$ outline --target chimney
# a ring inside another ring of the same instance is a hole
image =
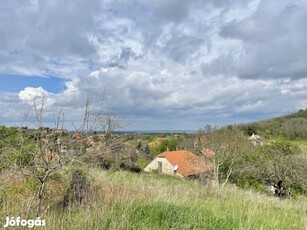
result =
[[[170,150],[169,146],[168,148],[167,146],[166,152],[169,152]]]

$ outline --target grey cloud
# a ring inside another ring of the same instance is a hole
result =
[[[135,58],[139,55],[137,55],[133,52],[131,48],[122,48],[120,53],[117,55],[113,56],[113,58],[111,58],[107,66],[110,67],[116,67],[125,68],[131,58]]]
[[[29,34],[27,34],[26,43],[33,50],[46,53],[52,56],[73,55],[77,55],[84,56],[93,54],[95,51],[85,36],[90,35],[95,27],[94,16],[98,14],[99,10],[99,4],[96,2],[91,3],[80,1],[69,1],[61,2],[40,1],[39,10],[36,15],[37,17],[34,23],[29,29]]]
[[[284,35],[287,31],[286,28],[281,28],[284,26],[280,25],[276,26],[276,23],[280,24],[279,23],[277,19],[275,24],[271,22],[265,22],[254,20],[246,19],[248,20],[238,21],[233,21],[223,28],[220,34],[225,37],[228,37],[240,39],[249,42],[259,42],[266,43],[269,37],[270,39],[275,38],[273,37],[278,38],[281,34],[280,30],[282,30]]]
[[[68,58],[73,56],[87,60],[93,58],[96,52],[88,37],[95,32],[95,17],[99,12],[100,4],[95,1],[91,2],[77,1],[53,1],[49,0],[43,1],[19,1],[13,0],[11,1],[5,1],[1,3],[0,12],[1,25],[0,26],[0,36],[0,45],[3,53],[0,57],[3,62],[7,55],[15,62],[11,65],[1,66],[0,71],[14,72],[19,68],[36,68],[35,72],[39,72],[48,66],[51,59],[56,59],[60,62],[66,62]],[[24,53],[20,56],[14,52],[18,49]],[[17,65],[18,68],[12,67]]]
[[[199,47],[202,43],[202,40],[194,37],[183,36],[179,36],[173,35],[172,39],[171,39],[165,44],[165,48],[166,52],[174,61],[183,63],[188,59],[190,59],[190,55],[191,55],[197,51]]]
[[[195,0],[190,1],[180,0],[171,0],[167,1],[159,0],[152,0],[150,1],[144,1],[146,5],[147,4],[153,7],[154,9],[155,14],[159,17],[161,17],[169,20],[173,20],[177,21],[187,17],[187,16],[189,12],[189,5],[193,2],[195,2]]]
[[[22,104],[17,94],[8,93],[0,92],[1,101],[0,102],[1,113],[0,118],[2,124],[5,122],[15,122],[17,121],[20,125],[23,120],[26,113],[29,109],[29,105]]]
[[[306,36],[307,32],[307,28],[303,26],[307,18],[307,6],[305,2],[299,1],[285,1],[262,1],[254,15],[241,21],[234,21],[225,26],[221,31],[220,35],[223,36],[243,40],[245,48],[245,54],[241,56],[236,65],[238,76],[242,78],[285,78],[298,79],[307,77],[307,68],[302,64],[307,62],[307,57],[306,53],[307,49],[307,41]]]
[[[235,5],[246,5],[250,2],[252,2],[252,0],[247,0],[249,1],[243,0],[244,1],[240,0],[208,0],[208,2],[209,2],[215,6],[218,7],[223,7],[228,8]]]
[[[232,76],[236,75],[235,60],[234,62],[233,56],[229,55],[225,55],[223,56],[221,55],[220,57],[216,58],[210,63],[203,64],[201,70],[204,75],[212,75],[210,76],[218,75],[222,74],[226,76]]]

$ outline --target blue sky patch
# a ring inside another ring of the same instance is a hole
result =
[[[64,80],[57,77],[50,76],[50,77],[25,76],[20,75],[4,74],[0,74],[0,91],[5,92],[18,92],[22,90],[27,87],[35,87],[33,88],[41,87],[47,91],[53,93],[58,93],[63,92],[66,88],[65,83],[64,85]]]

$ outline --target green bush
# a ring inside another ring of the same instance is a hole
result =
[[[176,139],[170,136],[169,136],[159,144],[158,145],[151,148],[150,149],[150,153],[152,157],[154,157],[163,152],[167,150],[168,147],[171,151],[176,150],[176,148],[178,145],[178,143]]]

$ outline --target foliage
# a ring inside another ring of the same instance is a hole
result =
[[[294,193],[306,194],[307,192],[306,186],[307,178],[306,174],[307,168],[307,158],[305,154],[298,146],[288,142],[277,141],[260,147],[253,147],[248,151],[244,152],[234,165],[233,175],[231,176],[230,180],[238,185],[245,186],[248,184],[259,189],[259,186],[253,186],[256,182],[262,184],[262,186],[275,184],[279,181],[282,181],[286,186],[291,188]]]
[[[224,185],[227,181],[232,172],[233,165],[236,163],[237,159],[247,147],[248,145],[246,138],[240,130],[231,128],[221,128],[219,129],[215,127],[207,126],[198,132],[198,139],[200,151],[203,151],[203,149],[209,149],[214,154],[208,155],[210,156],[204,155],[202,156],[206,157],[206,160],[211,162],[213,166],[213,177],[215,184],[219,184],[222,178]]]
[[[94,95],[88,95],[85,102],[84,113],[84,119],[80,127],[75,127],[77,136],[74,137],[63,131],[64,114],[62,108],[55,117],[55,128],[51,129],[44,126],[44,113],[47,97],[43,94],[33,99],[33,104],[25,117],[25,122],[31,115],[36,118],[34,123],[36,130],[29,130],[25,128],[10,128],[0,127],[0,136],[2,137],[0,143],[0,169],[5,169],[14,171],[15,175],[20,175],[28,180],[36,180],[39,185],[34,192],[33,198],[29,205],[28,209],[34,212],[37,217],[42,214],[44,208],[48,209],[46,188],[47,183],[57,171],[72,162],[81,160],[86,155],[98,155],[109,154],[115,151],[111,138],[113,130],[121,126],[120,120],[116,117],[106,112],[103,107],[104,97],[98,99],[99,103],[98,108],[92,109],[92,104],[94,100]],[[104,134],[99,141],[98,145],[91,136],[94,130]],[[128,164],[123,165],[128,169]]]
[[[298,112],[294,113],[284,116],[275,118],[268,120],[259,121],[246,124],[241,124],[237,126],[244,131],[247,135],[258,134],[267,137],[267,134],[275,136],[280,135],[285,137],[294,139],[301,138],[307,138],[307,109],[305,110],[299,110]]]
[[[177,145],[178,147],[178,143],[177,141],[174,137],[170,136],[165,137],[167,138],[157,138],[154,142],[150,142],[149,144],[150,152],[151,156],[154,157],[163,152],[167,150],[168,147],[171,151],[176,150]]]
[[[302,227],[302,223],[295,226],[279,217],[289,207],[281,208],[275,203],[279,211],[262,209],[261,205],[266,205],[267,200],[260,204],[255,201],[247,200],[240,202],[244,192],[236,191],[242,195],[238,198],[228,198],[220,189],[211,193],[209,188],[202,188],[198,185],[166,176],[122,173],[114,173],[104,174],[100,171],[95,172],[102,177],[96,178],[96,187],[91,184],[86,173],[75,168],[65,174],[73,175],[70,182],[64,180],[63,168],[73,162],[84,164],[92,170],[96,168],[140,172],[140,166],[144,168],[150,157],[154,157],[168,148],[175,150],[177,146],[193,148],[192,152],[200,154],[203,148],[209,148],[215,153],[209,160],[214,166],[213,173],[217,181],[224,184],[228,181],[245,188],[252,187],[265,192],[265,185],[282,181],[289,187],[295,195],[307,193],[307,154],[291,142],[279,141],[273,141],[276,134],[297,138],[304,137],[305,122],[305,110],[298,116],[281,118],[268,121],[241,126],[229,126],[225,128],[206,127],[199,131],[197,135],[166,135],[162,138],[156,135],[144,135],[142,139],[135,136],[118,137],[112,134],[113,120],[109,117],[103,125],[105,138],[98,137],[90,138],[94,134],[85,128],[98,127],[90,124],[95,118],[86,118],[84,126],[76,130],[81,136],[74,139],[71,134],[56,133],[44,127],[39,117],[38,122],[41,126],[38,130],[0,126],[0,170],[14,172],[14,177],[23,178],[4,190],[6,195],[0,194],[0,204],[7,208],[11,205],[10,214],[15,207],[15,213],[19,213],[18,208],[22,209],[22,213],[27,213],[32,210],[38,214],[48,213],[50,220],[55,227],[60,221],[62,225],[68,216],[72,217],[78,209],[84,214],[91,213],[99,219],[97,226],[120,228],[141,228],[145,226],[138,222],[134,223],[142,213],[147,215],[143,222],[148,226],[155,226],[156,221],[165,229],[173,228],[180,229],[178,223],[187,228],[221,228],[225,229],[242,228],[260,228],[273,229],[283,227],[279,222],[285,223],[287,227]],[[96,208],[103,210],[106,219],[99,218],[94,209],[85,210],[79,204],[88,200],[88,194],[99,197],[101,201]],[[271,142],[262,146],[254,146],[249,143],[247,134],[253,133],[262,135]],[[73,211],[68,214],[55,209],[48,210],[58,199],[66,206],[71,206]],[[257,204],[264,215],[252,214],[256,221],[249,219],[251,209],[246,208],[246,203],[252,205]],[[264,226],[262,223],[267,215],[278,221],[272,221]],[[115,221],[118,215],[122,215],[124,219],[121,226]],[[79,224],[83,227],[90,223],[85,220],[80,220]],[[6,194],[19,195],[9,203],[11,198]],[[30,204],[29,207],[18,207],[17,204]],[[87,108],[85,113],[86,117],[92,110]],[[290,216],[296,217],[297,211],[293,211]],[[191,147],[195,142],[196,138],[198,147]],[[59,221],[51,215],[60,216]],[[26,194],[31,198],[20,198]],[[181,218],[184,223],[174,221]],[[50,149],[55,155],[48,155]],[[94,188],[99,188],[96,192],[91,193]],[[196,211],[189,216],[191,210]],[[40,115],[40,108],[36,110]],[[211,205],[218,206],[211,209]],[[103,117],[99,115],[100,122]],[[229,214],[235,209],[235,213]],[[239,209],[245,210],[240,213]],[[295,132],[290,128],[295,128]],[[227,199],[227,204],[223,203]]]
[[[18,129],[19,128],[13,127],[8,128],[4,126],[0,126],[0,148],[11,146],[16,146],[19,144],[20,138],[19,140],[20,133]]]
[[[85,204],[88,202],[90,194],[90,183],[85,172],[79,169],[75,169],[72,174],[72,177],[70,185],[65,194],[63,200],[63,207],[66,208],[69,206],[76,206],[80,205]]]
[[[142,169],[144,169],[147,165],[148,164],[147,160],[143,157],[138,157],[136,162],[136,166],[137,165]]]
[[[213,178],[216,184],[221,183],[225,184],[228,180],[242,187],[252,187],[260,191],[264,191],[267,185],[275,185],[281,180],[284,186],[291,189],[293,194],[307,194],[306,186],[307,182],[307,168],[307,156],[303,149],[297,145],[287,141],[276,141],[272,140],[262,146],[255,146],[248,142],[248,136],[243,134],[238,127],[228,128],[213,128],[208,126],[198,132],[198,136],[199,152],[204,148],[211,149],[215,154],[206,158],[213,164]]]

